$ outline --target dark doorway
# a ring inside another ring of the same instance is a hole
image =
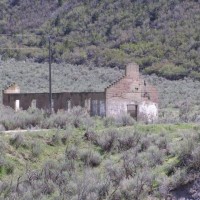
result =
[[[128,104],[127,107],[127,112],[131,115],[129,116],[133,117],[136,121],[137,119],[138,105],[132,104]]]

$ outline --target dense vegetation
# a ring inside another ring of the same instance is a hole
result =
[[[109,118],[102,119],[96,118],[91,118],[82,110],[75,109],[72,113],[68,113],[63,124],[63,130],[59,129],[23,133],[2,133],[0,140],[0,198],[9,200],[14,199],[22,199],[27,200],[35,199],[100,200],[107,199],[111,200],[156,199],[162,199],[173,196],[193,198],[198,197],[198,180],[199,160],[200,152],[199,148],[200,138],[200,126],[190,124],[172,125],[146,125],[131,123],[122,124]],[[184,190],[184,194],[176,191],[177,188],[191,182],[190,190]],[[77,119],[77,111],[79,111],[78,120],[73,122],[66,119]],[[60,123],[62,120],[58,117]]]
[[[143,71],[149,74],[154,73],[170,79],[178,79],[186,76],[198,79],[200,79],[200,59],[199,55],[200,51],[199,35],[200,29],[200,5],[199,0],[160,0],[156,1],[152,0],[94,0],[90,1],[70,0],[36,0],[32,1],[22,0],[2,0],[0,3],[0,34],[13,34],[10,36],[0,35],[0,43],[1,47],[15,48],[24,47],[38,47],[39,49],[12,50],[2,49],[1,52],[3,58],[12,57],[19,59],[32,58],[36,61],[40,62],[47,61],[48,55],[47,47],[48,43],[47,35],[52,35],[53,51],[53,60],[56,62],[66,61],[72,64],[87,64],[91,63],[97,67],[105,66],[112,67],[116,66],[123,68],[126,63],[133,60],[138,63]],[[24,36],[16,36],[15,34],[24,34]]]

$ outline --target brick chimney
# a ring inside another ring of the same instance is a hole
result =
[[[139,66],[135,63],[129,63],[126,67],[125,74],[127,77],[135,80],[139,80]]]

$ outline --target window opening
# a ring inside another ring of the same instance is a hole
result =
[[[38,107],[37,106],[36,103],[37,105],[36,99],[33,99],[31,103],[31,107],[34,108]]]
[[[134,118],[136,121],[137,119],[138,105],[133,104],[129,104],[128,106],[127,104],[127,113],[131,115],[130,116]]]
[[[15,100],[15,111],[21,110],[20,109],[20,100]]]

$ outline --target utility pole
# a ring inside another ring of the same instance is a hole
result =
[[[49,43],[49,112],[51,115],[52,111],[52,80],[51,77],[52,79],[51,74],[51,55],[52,57],[51,52],[51,38],[49,35],[48,39]]]

